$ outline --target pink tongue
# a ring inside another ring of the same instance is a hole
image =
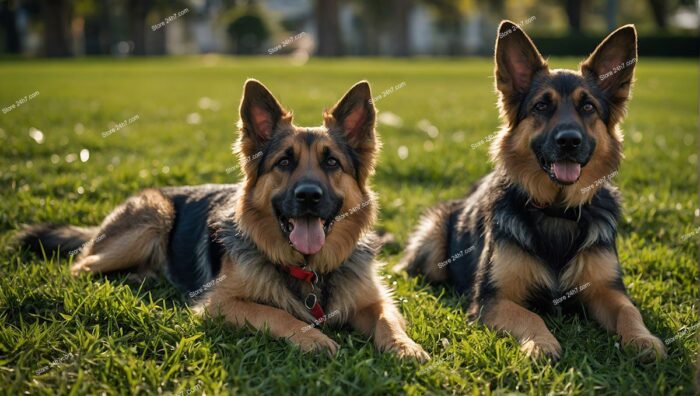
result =
[[[577,163],[571,162],[562,161],[560,162],[556,162],[552,164],[552,168],[555,176],[559,181],[567,183],[572,183],[577,181],[580,175],[581,169],[581,165]]]
[[[290,219],[290,221],[294,227],[290,235],[290,240],[296,249],[303,254],[308,255],[314,254],[321,250],[325,242],[325,235],[322,222],[320,218],[304,217],[306,218],[300,218]]]

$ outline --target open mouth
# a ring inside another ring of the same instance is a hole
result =
[[[543,170],[548,173],[549,177],[554,181],[560,184],[567,185],[575,183],[580,178],[582,165],[580,163],[571,161],[556,161],[551,163],[545,162],[542,163]]]
[[[280,226],[284,234],[288,236],[290,245],[304,255],[311,255],[320,251],[325,243],[326,236],[330,230],[333,222],[329,219],[324,220],[319,217],[311,216],[306,216],[291,218],[280,216],[279,221]]]

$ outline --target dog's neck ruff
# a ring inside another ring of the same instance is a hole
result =
[[[319,277],[315,271],[310,271],[297,266],[283,266],[284,271],[294,278],[301,280],[312,286],[312,290],[304,299],[304,304],[307,309],[315,319],[315,324],[318,325],[322,324],[326,319],[325,313],[319,302],[316,294],[314,293],[316,289],[316,285],[319,281]]]
[[[548,216],[561,218],[569,220],[576,221],[579,219],[581,212],[581,207],[577,207],[569,208],[558,205],[546,204],[542,204],[538,202],[534,201],[530,201],[528,208],[531,210],[537,210]]]

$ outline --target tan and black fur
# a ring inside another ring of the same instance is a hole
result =
[[[235,146],[245,178],[240,184],[176,187],[145,190],[115,209],[99,227],[87,228],[39,225],[27,227],[20,236],[21,242],[35,249],[81,250],[70,272],[76,275],[82,272],[99,273],[132,269],[144,274],[163,271],[174,284],[191,294],[207,283],[213,286],[202,295],[196,308],[200,312],[224,316],[231,324],[269,330],[272,335],[289,340],[305,351],[317,350],[336,351],[338,344],[309,323],[318,324],[305,305],[303,297],[312,292],[312,285],[290,276],[284,267],[301,266],[317,274],[318,281],[313,288],[327,316],[324,325],[336,326],[348,324],[373,339],[378,349],[395,353],[402,358],[429,359],[427,353],[406,334],[404,321],[377,273],[379,265],[375,258],[377,243],[371,231],[376,215],[376,204],[367,180],[373,172],[379,144],[375,129],[375,111],[368,82],[361,82],[352,87],[334,107],[325,113],[322,126],[307,128],[293,125],[292,116],[259,81],[247,80],[240,107],[239,136]]]
[[[460,292],[469,296],[469,313],[490,327],[508,333],[517,338],[526,354],[559,358],[561,346],[536,312],[548,312],[558,305],[566,310],[582,305],[603,327],[620,335],[624,345],[639,348],[643,359],[666,356],[663,343],[646,329],[639,311],[626,294],[615,243],[620,206],[619,192],[608,179],[617,171],[622,155],[622,134],[619,128],[630,93],[637,56],[637,39],[635,27],[627,25],[610,34],[580,66],[580,70],[551,70],[527,35],[512,22],[504,21],[499,27],[495,53],[495,81],[503,125],[492,145],[491,151],[495,169],[476,184],[466,198],[439,204],[426,213],[411,238],[405,256],[396,269],[406,269],[411,275],[422,274],[430,281],[452,283]]]

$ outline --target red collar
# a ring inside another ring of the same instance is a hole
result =
[[[318,278],[317,274],[313,271],[309,271],[297,266],[285,266],[284,269],[288,273],[293,277],[297,279],[302,280],[308,283],[314,284],[318,282]]]
[[[319,279],[318,275],[313,271],[309,271],[297,266],[284,266],[283,269],[294,278],[301,280],[312,286],[312,292],[308,294],[304,300],[305,307],[306,307],[315,319],[314,324],[319,325],[326,321],[326,317],[325,312],[321,306],[315,293],[314,292]]]

